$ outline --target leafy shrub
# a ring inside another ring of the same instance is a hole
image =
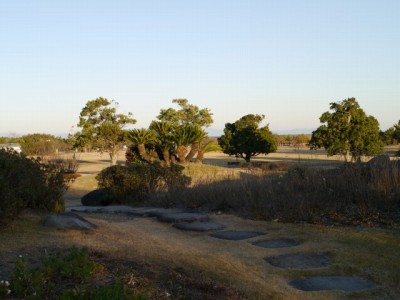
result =
[[[163,166],[158,161],[151,164],[145,163],[129,163],[125,166],[116,165],[105,169],[98,174],[96,178],[99,183],[99,187],[107,189],[114,203],[136,202],[141,201],[147,198],[152,194],[164,191],[175,191],[190,185],[190,178],[182,174],[184,167],[174,164],[167,166]]]
[[[68,182],[74,178],[69,177],[65,177],[65,174],[73,172],[59,161],[52,161],[44,162],[39,158],[27,158],[26,156],[10,151],[0,150],[0,218],[6,218],[15,216],[20,211],[25,208],[37,208],[44,209],[48,211],[58,212],[64,210],[64,204],[62,196],[67,187]]]

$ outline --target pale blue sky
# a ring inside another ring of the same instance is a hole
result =
[[[72,0],[66,1],[0,1],[0,133],[11,134],[39,133],[66,134],[78,121],[79,113],[88,101],[100,96],[117,100],[123,113],[131,111],[138,122],[135,127],[147,127],[162,108],[172,107],[172,98],[185,98],[201,108],[209,108],[214,114],[213,132],[221,132],[225,123],[234,121],[248,113],[264,114],[272,130],[310,129],[318,127],[321,114],[329,109],[329,103],[355,96],[366,113],[375,116],[385,130],[400,119],[400,1],[338,0],[333,1],[317,0],[273,0],[132,1]]]

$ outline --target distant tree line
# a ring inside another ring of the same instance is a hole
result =
[[[266,154],[276,151],[278,145],[297,146],[307,145],[312,149],[323,148],[327,150],[328,155],[343,155],[346,160],[359,161],[362,156],[375,155],[381,153],[383,145],[391,145],[400,143],[400,121],[392,127],[385,131],[380,131],[378,121],[372,116],[367,116],[354,97],[342,101],[330,103],[330,110],[322,114],[320,118],[322,125],[310,135],[303,134],[295,135],[274,135],[269,129],[269,125],[260,126],[266,116],[255,114],[245,115],[235,122],[225,124],[224,133],[218,140],[208,137],[205,129],[213,123],[212,112],[207,108],[201,109],[197,106],[189,103],[188,99],[176,99],[172,101],[178,108],[161,109],[159,115],[150,123],[148,128],[128,129],[137,122],[133,117],[132,113],[124,114],[117,113],[118,102],[99,97],[86,103],[80,114],[78,126],[81,130],[65,139],[46,134],[31,134],[16,138],[8,138],[0,137],[0,143],[19,143],[25,155],[44,155],[72,149],[83,151],[91,151],[95,149],[109,154],[111,163],[116,164],[118,152],[126,145],[130,145],[127,154],[127,159],[131,161],[138,161],[150,163],[158,161],[166,165],[173,163],[202,162],[205,153],[209,151],[222,151],[227,154],[242,158],[249,162],[252,157],[262,154]]]
[[[69,144],[67,140],[60,137],[58,137],[48,134],[43,134],[35,133],[33,134],[29,134],[19,137],[9,137],[11,138],[4,137],[0,137],[0,144],[16,143],[21,145],[22,152],[26,155],[31,156],[36,156],[51,155],[60,152],[66,151],[72,149],[73,145]]]

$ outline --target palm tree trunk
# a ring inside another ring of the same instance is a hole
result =
[[[186,162],[190,162],[196,154],[198,152],[199,148],[199,144],[198,142],[191,144],[191,149],[185,159]]]
[[[185,160],[185,156],[187,152],[187,150],[186,146],[182,145],[181,145],[177,147],[176,152],[177,157],[179,161],[180,162],[184,162]]]
[[[195,162],[198,163],[202,163],[202,162],[204,158],[205,151],[201,149],[199,149]]]
[[[150,162],[151,162],[151,156],[147,154],[145,147],[145,145],[143,144],[138,144],[138,150],[140,155],[145,161]]]
[[[163,158],[166,166],[169,166],[170,164],[170,158],[169,149],[167,149],[163,151]]]

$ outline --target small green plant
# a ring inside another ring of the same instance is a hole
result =
[[[96,287],[89,285],[80,287],[64,293],[62,297],[63,300],[84,300],[88,299],[105,300],[113,299],[114,300],[123,300],[127,299],[134,300],[144,300],[148,299],[146,293],[135,293],[124,285],[124,284],[120,279],[114,284],[102,287]]]
[[[25,260],[21,257],[17,260],[10,284],[2,282],[0,284],[0,296],[5,296],[11,293],[11,296],[21,297],[27,299],[41,299],[53,297],[56,290],[58,299],[147,299],[145,293],[134,294],[122,281],[118,280],[113,284],[105,286],[98,286],[93,282],[93,275],[104,271],[104,267],[90,259],[87,248],[78,249],[77,247],[72,247],[67,254],[55,256],[47,256],[43,258],[40,268],[29,269]]]

